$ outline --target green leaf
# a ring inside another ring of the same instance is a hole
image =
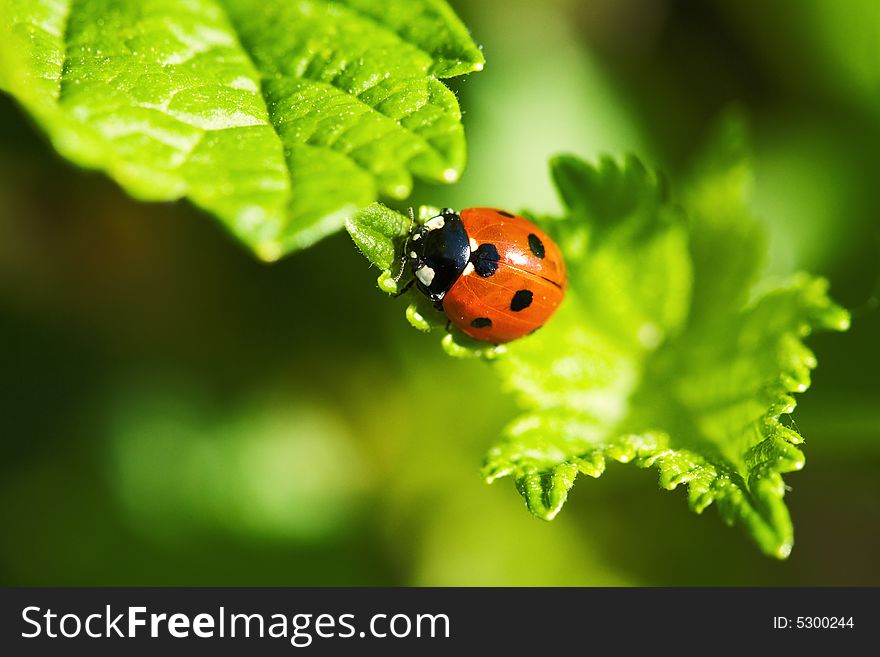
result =
[[[766,554],[786,558],[793,544],[793,527],[785,504],[782,474],[803,468],[802,438],[783,418],[794,410],[793,394],[807,389],[816,359],[803,342],[813,329],[846,330],[849,315],[828,298],[826,281],[800,273],[781,283],[759,282],[765,249],[763,235],[746,207],[750,178],[740,123],[728,121],[716,143],[687,180],[680,199],[672,198],[664,180],[632,157],[620,162],[605,158],[594,166],[567,155],[552,161],[552,173],[567,211],[564,217],[542,220],[564,252],[569,271],[569,291],[559,311],[539,333],[496,349],[446,334],[442,344],[452,355],[491,357],[507,388],[515,393],[523,410],[486,457],[483,472],[488,482],[511,474],[532,513],[549,521],[559,513],[579,473],[600,477],[609,459],[658,469],[662,489],[687,484],[689,506],[698,513],[715,502],[724,521],[741,525]],[[355,215],[348,229],[367,257],[389,275],[407,220],[379,206]],[[406,310],[411,323],[424,330],[443,326],[443,315],[416,302]],[[372,243],[358,236],[369,229],[382,235]]]
[[[553,224],[570,267],[570,293],[558,316],[533,338],[512,345],[497,367],[526,410],[507,427],[503,439],[489,451],[483,468],[488,481],[511,474],[532,513],[550,520],[561,510],[578,473],[599,477],[609,459],[659,469],[661,487],[671,489],[687,483],[689,506],[698,513],[715,501],[724,521],[741,525],[766,554],[785,559],[793,544],[793,529],[785,502],[782,474],[803,468],[802,437],[780,418],[794,409],[793,393],[806,391],[816,359],[802,341],[814,329],[846,330],[849,315],[828,299],[826,281],[801,274],[758,293],[755,288],[764,252],[763,238],[747,210],[748,166],[735,134],[723,136],[715,160],[702,162],[678,205],[666,196],[661,180],[632,158],[621,165],[605,159],[595,167],[567,156],[553,161],[552,169],[569,216]]]
[[[353,209],[375,200],[379,194],[401,199],[410,193],[413,175],[440,182],[455,181],[465,165],[465,144],[456,97],[438,79],[482,69],[483,57],[444,0],[262,0],[0,0],[0,87],[19,100],[45,130],[60,153],[80,165],[104,170],[136,198],[152,200],[188,199],[213,214],[263,258],[270,260],[307,245],[340,228]]]
[[[411,220],[379,203],[374,203],[356,212],[353,217],[346,222],[346,228],[355,243],[361,251],[372,263],[389,272],[399,256],[397,244],[410,230]]]

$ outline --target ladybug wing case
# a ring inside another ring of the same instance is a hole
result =
[[[474,268],[468,268],[450,289],[443,301],[443,308],[450,320],[462,331],[475,339],[496,343],[508,342],[524,336],[540,328],[554,312],[563,298],[566,281],[564,263],[558,248],[549,236],[524,218],[494,209],[476,208],[461,211],[461,216],[470,240]]]
[[[451,321],[462,331],[473,338],[497,344],[511,341],[532,333],[543,325],[555,311],[564,296],[560,288],[535,275],[523,273],[502,265],[491,277],[483,278],[474,273],[462,276],[443,300],[444,311]]]
[[[461,211],[460,215],[468,236],[479,245],[488,244],[494,245],[503,264],[535,274],[556,284],[564,291],[566,284],[566,271],[563,257],[558,247],[549,235],[525,218],[505,211],[487,208],[470,208]]]

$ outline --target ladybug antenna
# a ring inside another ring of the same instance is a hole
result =
[[[395,283],[399,281],[404,272],[406,264],[406,252],[415,221],[413,208],[409,206],[408,211],[410,222],[402,248],[400,269],[394,278]]]

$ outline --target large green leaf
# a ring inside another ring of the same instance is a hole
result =
[[[792,549],[793,529],[785,502],[782,474],[803,468],[802,437],[782,419],[794,409],[793,394],[807,389],[816,359],[802,341],[814,329],[844,330],[849,324],[848,313],[828,300],[826,281],[800,273],[781,283],[758,285],[765,249],[762,234],[746,208],[750,172],[735,124],[698,167],[678,199],[672,199],[662,178],[633,158],[620,162],[605,158],[595,166],[569,156],[556,159],[551,166],[567,215],[543,222],[556,238],[568,263],[570,287],[561,309],[540,332],[504,347],[478,349],[458,336],[445,336],[444,344],[450,353],[490,356],[507,387],[516,394],[523,409],[485,459],[484,474],[488,482],[511,474],[532,513],[552,520],[561,509],[578,474],[600,477],[608,459],[658,468],[663,489],[687,483],[689,506],[699,513],[714,501],[726,523],[740,523],[766,554],[784,559]],[[409,222],[376,205],[356,214],[348,228],[366,256],[387,271],[380,280],[384,291],[393,292],[393,246]],[[442,315],[410,305],[406,316],[420,329],[442,325]],[[371,241],[360,235],[369,228]]]
[[[438,79],[482,69],[482,54],[444,0],[87,0],[0,0],[0,87],[17,98],[47,132],[56,148],[75,163],[105,170],[136,198],[156,200],[187,198],[220,218],[238,237],[267,260],[305,246],[338,229],[353,209],[375,200],[379,194],[401,199],[410,193],[413,175],[440,182],[455,181],[465,165],[465,144],[456,97]]]
[[[567,157],[554,162],[553,171],[570,214],[556,228],[571,265],[571,293],[564,309],[540,338],[513,345],[497,365],[512,388],[518,392],[527,412],[508,427],[504,437],[487,455],[484,472],[489,481],[512,474],[532,513],[549,520],[559,512],[578,473],[601,476],[608,458],[659,469],[661,486],[670,489],[687,482],[691,509],[699,512],[715,501],[725,522],[741,524],[767,555],[785,558],[793,546],[793,528],[783,498],[785,490],[781,474],[803,468],[802,437],[779,418],[795,409],[792,393],[806,391],[816,359],[801,341],[814,329],[846,329],[849,315],[827,298],[827,282],[802,274],[757,293],[753,287],[764,252],[761,237],[745,206],[746,176],[743,161],[733,159],[727,167],[702,166],[704,176],[694,181],[684,198],[686,215],[676,213],[654,178],[635,160],[619,165],[606,160],[596,168]]]

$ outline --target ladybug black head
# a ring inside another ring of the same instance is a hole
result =
[[[467,266],[471,255],[469,240],[460,216],[452,209],[444,208],[439,215],[431,218],[412,232],[408,246],[407,261],[415,277],[417,286],[421,292],[434,302],[440,302]]]

